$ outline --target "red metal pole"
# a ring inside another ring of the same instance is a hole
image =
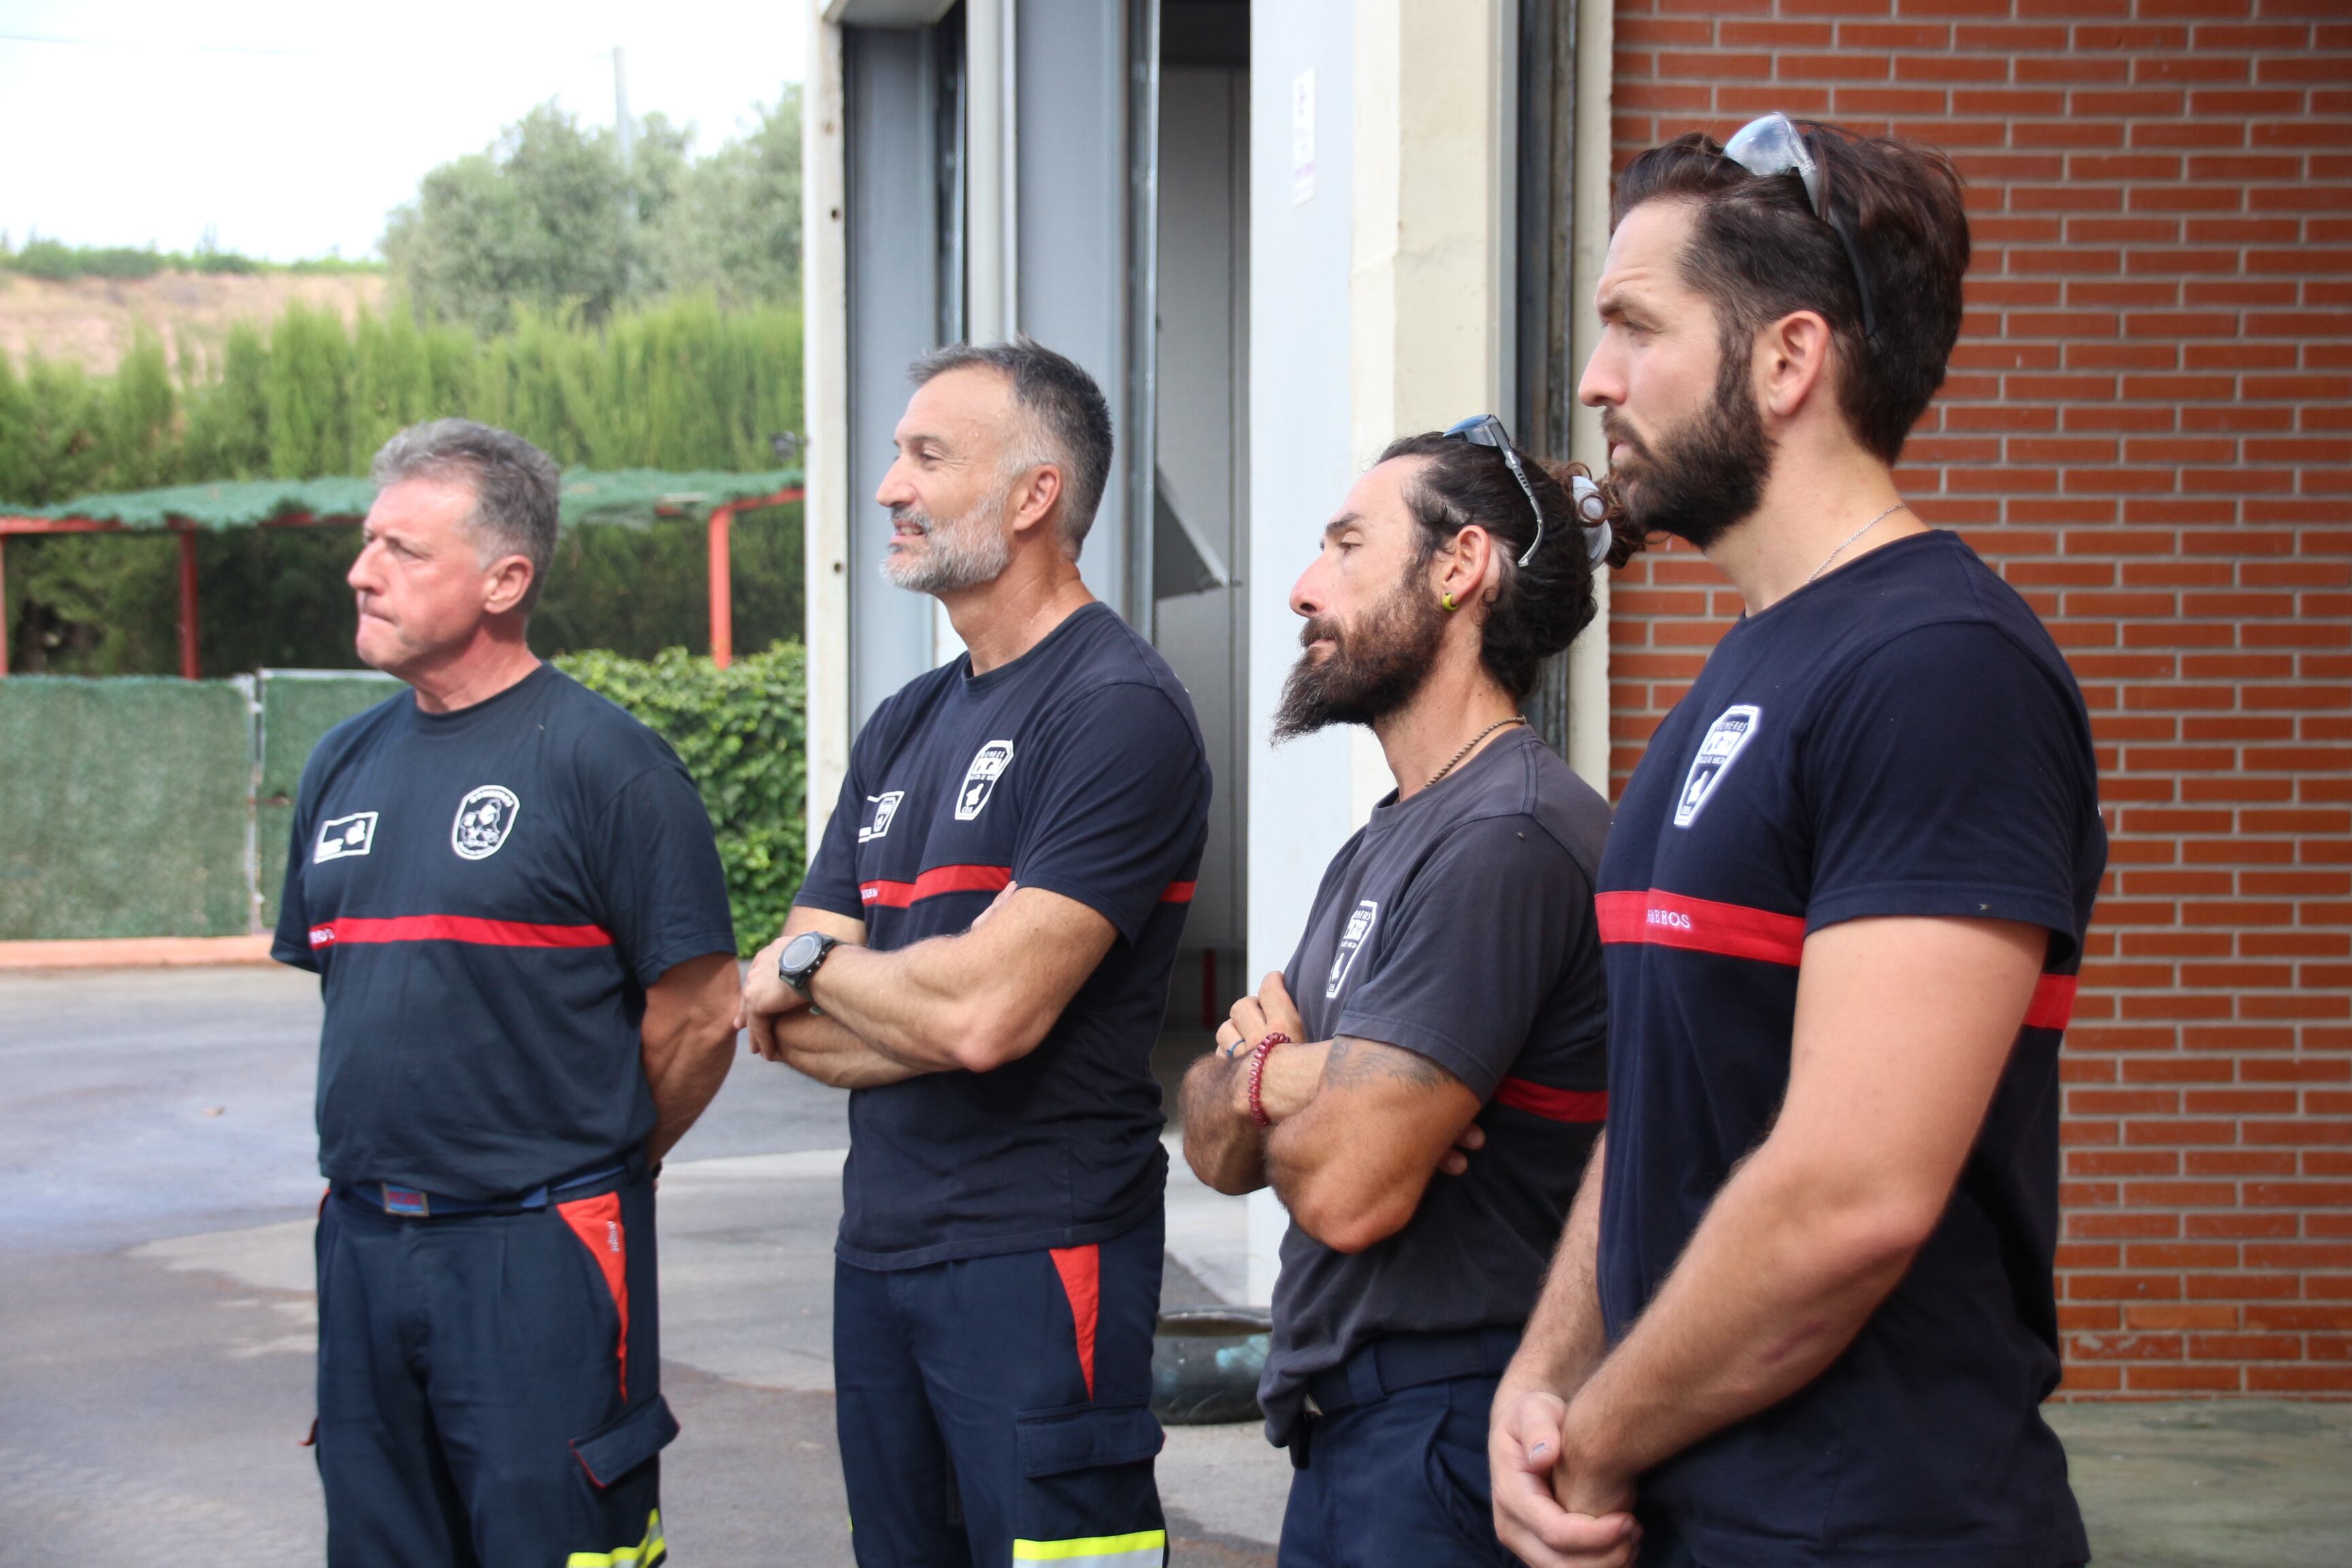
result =
[[[198,679],[198,611],[195,535],[192,528],[183,527],[178,531],[179,556],[179,636],[180,675],[186,680]]]
[[[716,668],[722,670],[730,667],[732,656],[731,599],[731,524],[734,508],[729,504],[713,509],[709,521],[709,611],[711,656]]]

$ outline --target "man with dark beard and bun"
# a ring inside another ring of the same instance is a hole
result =
[[[2057,1226],[2057,1054],[2105,854],[2089,724],[2069,669],[2031,609],[1961,542],[1911,515],[1890,469],[1938,384],[1959,329],[1969,242],[1958,177],[1940,153],[1769,114],[1720,145],[1696,133],[1643,153],[1624,171],[1597,306],[1604,329],[1580,389],[1604,414],[1614,490],[1631,523],[1685,537],[1731,579],[1748,607],[1650,742],[1622,798],[1599,881],[1609,986],[1611,1105],[1601,1148],[1497,1404],[1491,1446],[1499,1534],[1535,1568],[1642,1561],[1645,1568],[1808,1564],[2060,1568],[2089,1555],[2061,1446],[2037,1410],[2060,1374],[2052,1269]]]
[[[1183,1086],[1185,1156],[1203,1182],[1227,1194],[1272,1185],[1291,1214],[1275,1298],[1273,1342],[1259,1390],[1271,1441],[1289,1447],[1296,1468],[1279,1547],[1282,1568],[1439,1568],[1509,1563],[1493,1532],[1484,1447],[1489,1404],[1537,1291],[1606,1105],[1601,961],[1591,896],[1608,806],[1528,729],[1517,710],[1540,667],[1593,617],[1592,571],[1614,542],[1606,526],[1582,523],[1567,477],[1513,449],[1492,416],[1393,443],[1350,492],[1290,596],[1306,647],[1277,711],[1277,741],[1342,722],[1371,727],[1397,784],[1326,870],[1290,967],[1240,1002]]]
[[[1085,588],[1076,563],[1112,463],[1110,413],[1096,384],[1072,361],[1025,340],[925,356],[877,501],[891,510],[890,582],[940,598],[970,652],[911,682],[879,706],[858,737],[837,805],[781,938],[752,962],[745,992],[756,1049],[853,1094],[833,1312],[837,1417],[856,1561],[866,1568],[1053,1562],[1066,1568],[1160,1568],[1167,1541],[1152,1469],[1162,1435],[1148,1404],[1163,1255],[1164,1120],[1149,1062],[1204,838],[1211,782],[1187,693],[1156,650]]]

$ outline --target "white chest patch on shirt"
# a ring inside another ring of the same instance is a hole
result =
[[[903,800],[905,792],[896,790],[866,797],[869,809],[867,821],[859,827],[856,840],[861,844],[886,837],[897,811]]]
[[[1370,937],[1377,923],[1379,906],[1377,900],[1364,900],[1350,913],[1327,977],[1326,1000],[1336,999],[1345,984],[1357,955]]]
[[[463,859],[482,860],[495,854],[505,843],[520,813],[518,795],[501,785],[487,784],[473,789],[463,797],[453,824],[451,841],[454,851]]]
[[[1010,740],[990,740],[975,753],[959,789],[953,814],[957,821],[971,821],[977,817],[989,801],[994,785],[1013,759],[1014,747]]]
[[[1759,707],[1743,704],[1728,708],[1709,726],[1697,749],[1675,807],[1673,823],[1679,828],[1688,828],[1712,796],[1755,731],[1760,720]]]
[[[371,851],[379,814],[374,811],[366,811],[327,820],[320,825],[313,854],[313,864],[320,864],[336,859],[368,855]]]

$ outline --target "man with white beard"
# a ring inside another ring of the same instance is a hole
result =
[[[1148,1402],[1163,1247],[1164,1120],[1149,1061],[1205,837],[1211,777],[1189,697],[1159,653],[1084,586],[1076,562],[1109,473],[1113,430],[1100,390],[1075,363],[1027,340],[938,350],[911,367],[917,389],[894,435],[898,456],[875,497],[893,516],[887,580],[940,599],[970,653],[912,681],[878,708],[859,736],[828,830],[781,937],[751,963],[745,1005],[756,1051],[853,1093],[834,1313],[837,1416],[856,1560],[864,1567],[1020,1562],[1159,1568],[1167,1542],[1151,1466],[1161,1438]]]

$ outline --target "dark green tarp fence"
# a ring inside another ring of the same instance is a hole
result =
[[[397,689],[392,679],[364,672],[263,671],[259,676],[216,681],[20,677],[0,681],[0,940],[236,935],[260,930],[274,917],[295,784],[309,752],[328,728]]]

